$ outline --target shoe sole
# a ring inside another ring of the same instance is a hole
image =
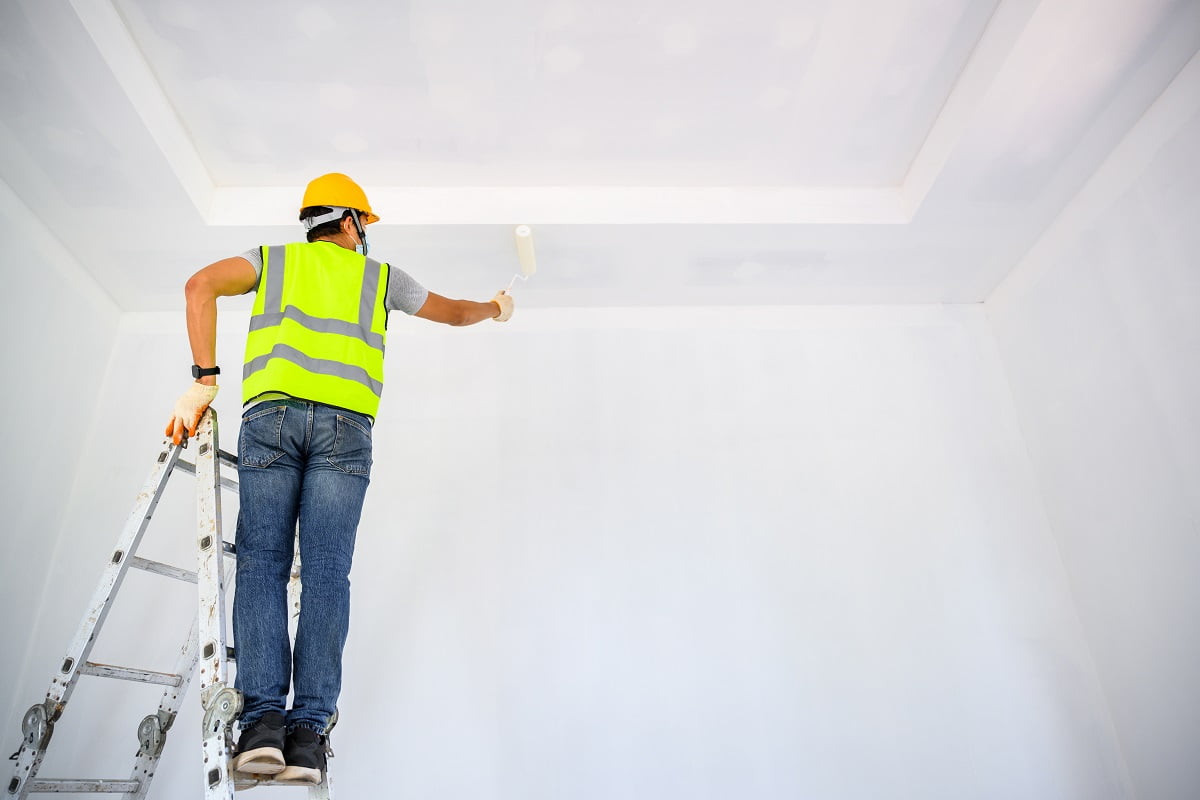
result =
[[[264,747],[247,751],[236,756],[233,762],[233,769],[237,771],[250,774],[275,775],[285,770],[286,766],[281,748]]]
[[[323,775],[320,769],[295,766],[288,766],[276,775],[275,781],[279,783],[285,783],[301,785],[318,785],[322,783]]]

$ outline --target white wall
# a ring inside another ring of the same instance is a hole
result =
[[[52,645],[32,632],[38,629],[47,574],[54,559],[66,508],[76,481],[89,468],[80,458],[94,423],[95,398],[100,395],[120,313],[113,302],[4,182],[0,180],[0,261],[5,291],[0,293],[0,364],[4,412],[0,422],[0,450],[4,455],[0,473],[0,506],[4,515],[4,533],[0,538],[0,582],[4,612],[0,617],[0,701],[4,702],[3,741],[19,740],[19,722],[26,708],[43,698],[51,677],[47,666],[33,683],[21,681],[28,664],[60,657],[69,641],[61,635]]]
[[[1189,800],[1200,796],[1200,616],[1200,260],[1200,59],[1195,58],[987,304],[1042,492],[1138,797],[1142,800]]]
[[[981,307],[519,311],[512,323],[455,330],[397,317],[391,327],[387,393],[376,429],[377,458],[354,569],[354,608],[335,764],[339,795],[363,797],[521,798],[1116,798],[1128,796],[1116,745]],[[60,562],[96,574],[155,452],[167,409],[186,382],[187,352],[181,317],[127,314],[113,356],[113,376],[97,409],[104,421],[84,459],[114,466],[79,483],[71,507]],[[193,597],[142,578],[112,623],[110,651],[152,649],[135,638],[170,615],[183,630]],[[191,796],[199,785],[197,697],[192,693],[166,751],[155,796]],[[180,488],[151,526],[153,555],[187,563],[192,544],[190,496]],[[137,721],[155,702],[149,695],[139,707],[117,700],[79,700],[106,720],[105,746],[128,759]],[[105,772],[94,736],[62,726],[56,736],[59,765]],[[224,314],[219,358],[228,368],[240,359],[244,313]],[[90,585],[46,609],[47,627],[72,628]],[[237,387],[232,375],[218,400],[228,450],[235,446]],[[170,665],[175,637],[161,638],[147,666]]]

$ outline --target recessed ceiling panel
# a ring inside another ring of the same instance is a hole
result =
[[[901,182],[995,7],[996,0],[752,0],[740,3],[616,0],[604,3],[525,0],[510,3],[373,0],[341,5],[294,2],[116,0],[115,4],[218,185],[294,185],[326,167],[370,175],[373,183],[391,185],[896,186]]]

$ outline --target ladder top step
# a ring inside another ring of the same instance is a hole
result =
[[[268,777],[258,778],[250,774],[233,771],[230,773],[233,778],[236,790],[240,791],[251,788],[262,786],[292,786],[290,787],[303,786],[313,788],[313,784],[294,782],[279,781]],[[325,783],[323,776],[322,783],[315,786],[319,786]]]

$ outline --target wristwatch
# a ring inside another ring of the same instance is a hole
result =
[[[191,369],[193,378],[197,379],[208,376],[216,375],[220,375],[220,369],[218,365],[210,368],[202,368],[195,364],[193,364]]]

